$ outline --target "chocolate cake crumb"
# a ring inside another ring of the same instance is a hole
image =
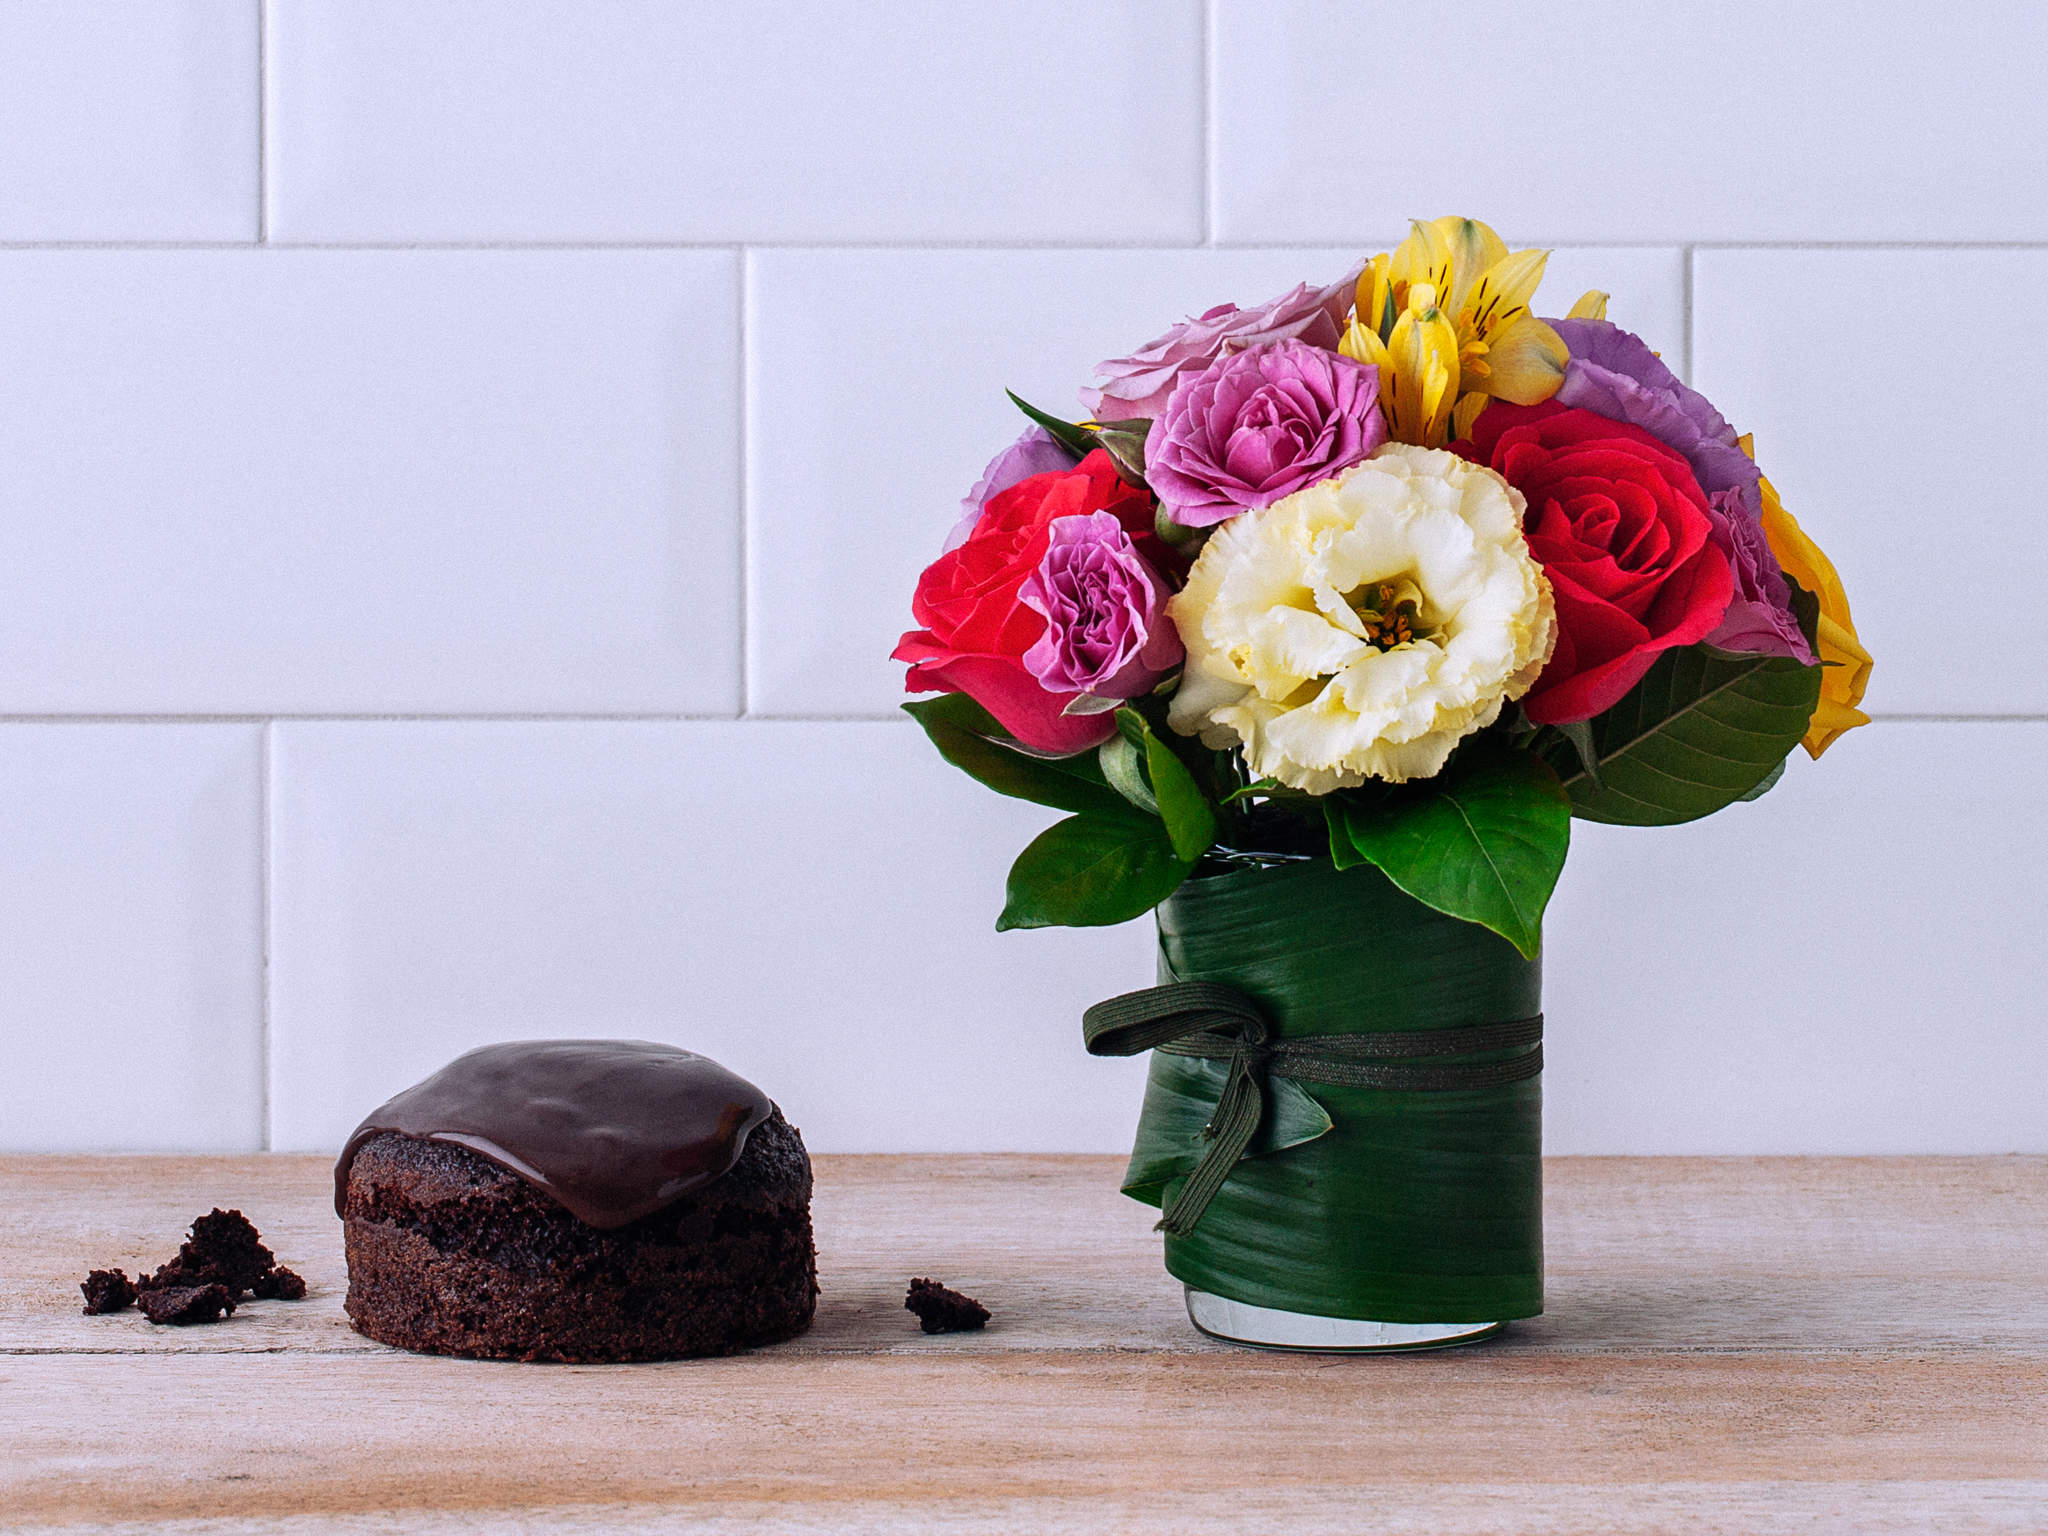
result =
[[[978,1301],[929,1278],[912,1278],[904,1305],[917,1316],[926,1334],[981,1330],[993,1315]]]
[[[177,1258],[157,1267],[154,1272],[138,1277],[135,1284],[139,1293],[161,1290],[196,1287],[217,1282],[211,1271],[194,1271]]]
[[[150,1323],[162,1325],[188,1325],[213,1323],[235,1310],[235,1300],[226,1287],[218,1282],[199,1286],[171,1286],[145,1290],[139,1293],[138,1305]]]
[[[279,1266],[274,1268],[259,1280],[253,1291],[255,1298],[291,1301],[302,1300],[307,1292],[303,1278],[288,1268]]]
[[[174,1262],[190,1273],[221,1284],[237,1297],[253,1291],[275,1265],[275,1255],[260,1241],[260,1234],[240,1211],[215,1209],[191,1222],[191,1238],[182,1245]]]
[[[273,1252],[261,1242],[258,1230],[237,1210],[215,1209],[191,1222],[190,1234],[174,1258],[131,1284],[121,1270],[93,1270],[82,1285],[88,1315],[120,1310],[131,1302],[139,1304],[151,1323],[213,1323],[251,1294],[264,1299],[299,1300],[305,1296],[305,1281],[293,1271],[276,1266]]]
[[[121,1269],[92,1269],[80,1287],[85,1299],[84,1315],[98,1315],[120,1311],[134,1303],[137,1295],[136,1287]]]

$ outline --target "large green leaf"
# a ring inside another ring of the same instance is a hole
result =
[[[1532,752],[1510,751],[1453,767],[1412,789],[1373,796],[1331,795],[1324,799],[1334,860],[1340,869],[1362,861],[1377,866],[1401,889],[1434,910],[1487,927],[1512,942],[1523,955],[1533,957],[1540,946],[1542,917],[1568,852],[1571,808],[1555,772]]]
[[[1542,1309],[1540,1077],[1489,1088],[1434,1093],[1304,1084],[1335,1129],[1318,1137],[1273,1095],[1274,1142],[1296,1142],[1239,1163],[1191,1234],[1165,1238],[1166,1267],[1186,1284],[1253,1305],[1332,1316],[1399,1321],[1492,1320],[1530,1315]],[[1191,879],[1158,909],[1160,981],[1218,981],[1251,996],[1281,1038],[1447,1028],[1528,1017],[1541,1009],[1540,968],[1492,931],[1428,910],[1369,867],[1338,872],[1321,860]],[[1219,1064],[1155,1052],[1126,1188],[1147,1203],[1171,1202],[1192,1160],[1185,1153],[1222,1087]]]
[[[1818,698],[1822,669],[1784,657],[1741,655],[1695,646],[1665,652],[1625,698],[1591,722],[1592,764],[1582,763],[1573,749],[1560,745],[1546,754],[1562,778],[1574,814],[1586,820],[1633,825],[1672,825],[1698,819],[1761,791],[1805,733]]]
[[[1114,814],[1073,815],[1042,832],[1017,858],[1009,875],[1006,904],[996,924],[998,931],[1024,927],[1110,925],[1139,917],[1170,895],[1192,871],[1195,861],[1179,857],[1161,820],[1124,805],[1120,798]]]
[[[917,721],[945,759],[986,786],[1010,796],[1074,813],[1120,814],[1126,808],[1123,798],[1104,781],[1093,750],[1068,757],[1048,757],[1024,752],[1011,743],[999,724],[966,694],[952,693],[906,703],[901,707]]]

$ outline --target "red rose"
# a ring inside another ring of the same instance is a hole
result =
[[[1715,542],[1706,498],[1685,458],[1641,429],[1553,401],[1527,407],[1496,401],[1479,416],[1471,440],[1454,445],[1459,453],[1496,471],[1526,498],[1525,539],[1553,585],[1559,630],[1555,653],[1522,705],[1532,721],[1555,724],[1585,720],[1609,708],[1643,677],[1661,651],[1702,641],[1721,622],[1735,589],[1728,561]]]
[[[906,633],[892,657],[911,663],[905,691],[966,692],[1021,742],[1040,751],[1068,753],[1098,745],[1116,732],[1112,713],[1066,717],[1061,711],[1077,694],[1049,692],[1023,665],[1022,658],[1043,633],[1047,620],[1020,600],[1020,588],[1045,558],[1053,520],[1104,510],[1114,515],[1148,553],[1155,550],[1153,504],[1148,494],[1121,481],[1107,452],[1097,449],[1070,470],[1035,475],[990,498],[967,541],[940,556],[921,576],[913,598],[913,616],[924,628]]]

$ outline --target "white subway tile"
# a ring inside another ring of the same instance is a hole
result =
[[[1085,1003],[1150,981],[1148,928],[993,934],[1005,864],[1049,814],[997,798],[943,766],[907,723],[310,724],[278,727],[273,956],[274,1126],[280,1147],[331,1148],[365,1110],[461,1050],[494,1038],[637,1034],[703,1049],[763,1083],[820,1149],[1121,1149],[1134,1119],[1141,1066],[1087,1059],[1074,1026]],[[1652,831],[1579,825],[1546,946],[1549,1146],[1556,1152],[1825,1153],[2048,1151],[2038,1091],[2048,1058],[2037,1020],[2044,938],[2035,886],[2048,838],[2035,804],[2048,725],[1882,723],[1842,740],[1819,765],[1799,760],[1766,799],[1685,828]]]
[[[1759,801],[1684,827],[1658,830],[1573,825],[1573,848],[1549,921],[1545,958],[1547,1144],[1558,1153],[1991,1153],[2048,1151],[2048,1042],[2040,1002],[2048,983],[2048,927],[2039,888],[2048,845],[2041,793],[2048,723],[1879,722],[1840,739],[1817,764],[1797,753],[1780,785]]]
[[[0,241],[252,241],[258,234],[258,53],[256,4],[205,0],[14,0],[0,8]]]
[[[2007,361],[2048,352],[2048,251],[1910,251],[1700,251],[1695,256],[1695,381],[1740,429],[1754,431],[1758,460],[1806,531],[1829,553],[1843,577],[1861,636],[1876,660],[1865,707],[1881,713],[2048,714],[2048,611],[2040,600],[2040,573],[2048,564],[2048,497],[2036,467],[2048,453],[2048,423]],[[1960,323],[1948,304],[1956,294],[1977,295],[1982,321]]]
[[[902,665],[887,658],[909,621],[909,600],[919,572],[937,553],[981,467],[1027,424],[1003,394],[1006,386],[1050,411],[1080,414],[1076,393],[1101,359],[1125,354],[1181,318],[1225,301],[1258,304],[1301,281],[1333,282],[1385,241],[1350,249],[1073,252],[767,250],[753,255],[750,343],[755,362],[749,489],[750,706],[761,715],[888,714],[902,700]],[[1559,249],[1540,296],[1558,314],[1589,286],[1613,291],[1612,315],[1678,360],[1683,350],[1683,280],[1679,254],[1665,249]]]
[[[10,543],[0,577],[0,710],[11,712],[734,712],[738,704],[738,273],[728,252],[207,251],[0,252],[0,436],[8,445],[0,512]]]
[[[533,0],[480,6],[467,0],[300,0],[270,8],[272,228],[285,240],[1195,241],[1200,238],[1200,0],[1042,0],[1030,6],[962,8],[942,0],[851,6],[808,0],[765,6],[638,0],[576,6]]]
[[[0,724],[0,779],[8,804],[0,823],[0,1145],[8,1151],[249,1151],[262,1146],[260,727],[241,725]]]
[[[1844,7],[1782,0],[1727,0],[1710,8],[1639,4],[1634,0],[1478,0],[1436,16],[1317,0],[1220,0],[1216,6],[1215,227],[1223,240],[1332,242],[1407,216],[1467,213],[1546,241],[2041,240],[2048,237],[2048,200],[2040,192],[2048,141],[2040,62],[2048,53],[2048,10],[2032,0],[1982,0],[1944,7],[1894,0]]]
[[[818,1150],[1122,1149],[1135,1121],[1145,1066],[1086,1057],[1078,1021],[1087,1003],[1152,981],[1152,938],[1147,928],[995,934],[1008,862],[1053,814],[993,795],[944,764],[910,723],[398,723],[288,724],[277,728],[272,951],[275,1139],[282,1148],[334,1148],[368,1110],[461,1051],[491,1040],[557,1036],[652,1037],[703,1051],[762,1084]]]

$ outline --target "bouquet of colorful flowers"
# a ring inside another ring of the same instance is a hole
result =
[[[1485,223],[1445,217],[1328,287],[1303,286],[1252,310],[1223,304],[1098,369],[1079,423],[1016,401],[1033,426],[992,461],[912,601],[917,625],[896,648],[911,692],[940,695],[906,705],[946,759],[997,791],[1070,813],[1029,845],[1013,866],[998,927],[1121,923],[1154,908],[1194,873],[1328,856],[1340,869],[1368,862],[1424,905],[1494,930],[1531,956],[1568,847],[1570,817],[1637,825],[1681,824],[1769,790],[1797,744],[1815,756],[1855,724],[1870,668],[1832,565],[1785,510],[1736,431],[1637,337],[1605,319],[1607,295],[1588,292],[1561,319],[1538,319],[1532,304],[1548,253],[1510,250]]]

